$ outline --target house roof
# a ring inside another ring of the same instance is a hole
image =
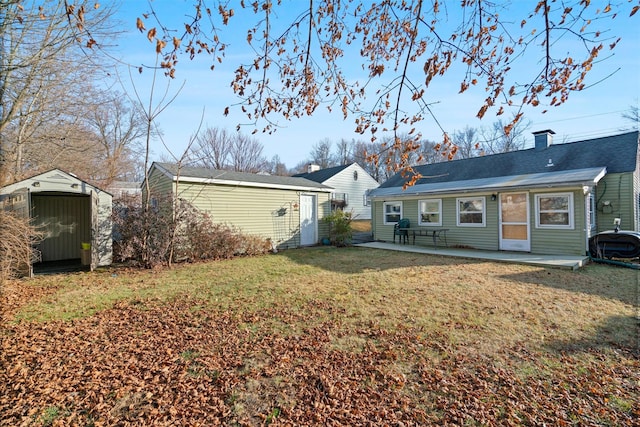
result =
[[[422,194],[462,193],[482,189],[489,191],[501,191],[519,188],[545,188],[556,187],[560,182],[562,186],[594,186],[606,173],[606,168],[591,168],[574,170],[551,172],[483,178],[462,181],[428,182],[414,185],[405,190],[400,187],[393,187],[379,188],[372,191],[371,198],[383,198],[388,195],[410,197]]]
[[[179,177],[181,181],[227,185],[250,186],[257,187],[287,189],[306,191],[312,191],[329,192],[333,189],[328,186],[306,179],[298,177],[268,175],[212,169],[200,167],[183,166],[179,168],[177,164],[169,163],[161,163],[155,162],[152,166],[157,168],[175,181]]]
[[[550,178],[556,178],[561,183],[565,175],[557,173],[595,168],[599,169],[606,168],[606,173],[617,173],[632,172],[636,170],[638,160],[638,131],[616,135],[564,144],[553,144],[543,149],[530,149],[418,166],[413,168],[424,177],[417,181],[415,186],[426,184],[447,183],[459,183],[463,181],[474,181],[475,190],[493,182],[506,181],[511,177],[521,177],[538,174],[545,174]],[[380,188],[402,187],[409,177],[404,177],[398,173],[382,184]]]
[[[31,192],[40,192],[51,191],[73,193],[80,193],[84,194],[93,189],[97,191],[111,195],[111,193],[93,185],[79,178],[75,175],[57,168],[54,168],[47,171],[30,176],[21,180],[0,188],[0,194],[8,194],[21,188],[25,187],[25,185],[29,186]],[[70,186],[69,181],[75,186]],[[35,182],[37,186],[33,185]]]
[[[342,165],[329,168],[321,169],[320,170],[308,173],[295,174],[294,177],[299,177],[314,181],[320,183],[324,182],[346,169],[352,165],[350,164],[346,165]]]

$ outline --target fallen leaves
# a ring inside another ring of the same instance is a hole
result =
[[[200,302],[185,298],[169,303],[153,301],[120,304],[95,316],[70,322],[6,324],[2,331],[0,387],[0,425],[42,425],[52,417],[63,424],[134,425],[383,425],[463,424],[471,421],[484,425],[537,425],[596,421],[619,425],[631,425],[638,410],[638,361],[619,353],[618,360],[595,350],[587,368],[568,354],[556,361],[552,372],[539,355],[516,348],[504,352],[520,356],[531,367],[525,379],[517,359],[511,365],[466,353],[463,345],[451,345],[442,334],[419,334],[406,324],[391,332],[369,323],[354,331],[347,330],[336,320],[298,331],[284,329],[281,334],[262,333],[260,325],[277,318],[285,325],[311,325],[315,310],[331,310],[331,306],[309,303],[307,318],[288,311],[284,305],[255,313],[214,309]],[[333,344],[336,339],[356,334],[364,345],[358,350],[337,349]]]

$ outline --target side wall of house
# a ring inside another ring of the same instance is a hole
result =
[[[531,240],[531,252],[540,254],[551,255],[584,255],[587,253],[586,208],[586,197],[582,189],[560,189],[562,188],[551,191],[545,189],[544,191],[536,190],[530,192],[530,218]],[[573,194],[573,229],[540,228],[536,226],[536,194],[548,194],[551,193],[569,193]]]
[[[271,239],[279,248],[291,248],[300,246],[300,191],[291,190],[223,185],[180,183],[177,188],[178,197],[192,203],[197,209],[210,215],[214,222],[226,224],[237,228],[243,233]],[[330,210],[329,193],[304,192],[301,194],[312,194],[316,196],[316,213],[318,222],[317,235],[318,241],[328,234],[328,229],[322,218],[327,215]]]
[[[620,218],[621,222],[621,229],[626,230],[638,230],[638,194],[640,186],[640,180],[637,173],[610,174],[606,175],[598,184],[596,192],[596,206],[597,208],[596,217],[598,232],[614,229],[614,218]]]
[[[344,210],[348,212],[353,212],[353,219],[371,219],[371,206],[364,205],[364,196],[367,191],[378,187],[379,185],[376,181],[361,168],[354,164],[344,170],[323,183],[334,188],[336,193],[347,193],[348,204]],[[354,178],[354,172],[357,172],[357,179]]]
[[[531,249],[531,253],[550,254],[569,254],[584,255],[587,250],[585,223],[585,197],[582,188],[578,189],[529,190],[529,226]],[[445,196],[429,196],[394,199],[402,202],[402,217],[410,220],[411,228],[432,228],[419,225],[418,216],[419,201],[425,199],[440,199],[442,203],[442,225],[433,228],[443,228],[448,229],[446,236],[449,247],[469,248],[496,251],[500,249],[499,216],[499,200],[491,200],[491,193],[476,193],[472,194]],[[573,228],[569,229],[542,228],[536,226],[536,194],[549,194],[552,193],[573,193]],[[457,226],[457,201],[458,197],[480,197],[485,199],[485,226]],[[373,204],[373,220],[374,240],[393,242],[393,234],[394,226],[390,224],[384,225],[384,201],[391,202],[395,200],[390,197],[386,200],[375,200]],[[416,245],[433,246],[431,237],[422,236],[416,238]]]
[[[457,227],[457,212],[456,201],[458,196],[434,196],[398,199],[402,201],[402,217],[410,220],[411,228],[443,228],[448,229],[446,236],[449,247],[464,247],[488,250],[498,250],[498,201],[491,201],[491,193],[480,193],[471,195],[475,197],[484,197],[486,209],[485,227]],[[425,199],[442,199],[442,225],[435,227],[423,227],[419,225],[419,201]],[[373,218],[374,240],[393,241],[394,225],[384,225],[384,201],[377,201],[373,202]],[[419,236],[416,240],[416,244],[430,246],[432,245],[431,237]],[[389,197],[386,201],[390,202],[395,201]]]

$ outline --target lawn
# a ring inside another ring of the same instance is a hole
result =
[[[573,271],[356,248],[322,247],[282,252],[261,257],[179,266],[169,270],[143,271],[115,268],[89,273],[44,276],[5,284],[1,294],[0,425],[327,425],[344,426],[369,425],[411,426],[416,425],[635,425],[640,414],[640,365],[638,345],[638,271],[605,265],[592,265]]]

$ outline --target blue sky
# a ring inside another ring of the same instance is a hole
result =
[[[532,122],[528,132],[552,128],[556,133],[555,142],[572,141],[617,133],[631,124],[620,116],[632,105],[638,105],[640,94],[640,45],[639,14],[630,19],[627,12],[608,22],[614,24],[609,33],[623,38],[610,58],[596,65],[587,79],[587,84],[599,83],[582,92],[572,93],[566,103],[559,107],[551,107],[545,115],[540,108],[525,109],[525,120]],[[223,116],[224,107],[238,101],[229,86],[233,69],[241,62],[246,63],[250,53],[245,47],[246,18],[238,12],[222,37],[232,45],[223,63],[210,70],[211,58],[204,57],[191,61],[184,56],[179,63],[175,79],[170,81],[169,92],[172,96],[184,85],[177,97],[158,118],[167,148],[157,143],[153,151],[156,159],[163,153],[181,154],[199,125],[235,129],[237,124],[246,122],[246,117],[234,111],[227,117]],[[368,135],[355,134],[353,116],[343,120],[341,112],[329,113],[320,106],[312,116],[290,121],[278,120],[281,126],[272,136],[258,132],[255,136],[264,146],[264,154],[268,159],[277,154],[288,167],[292,167],[307,158],[314,144],[326,138],[334,141],[355,139],[368,140]],[[435,116],[447,133],[467,127],[489,127],[497,118],[494,113],[488,113],[481,121],[475,117],[485,95],[483,87],[459,95],[460,75],[454,72],[448,77],[439,79],[430,85],[428,93]],[[153,65],[155,58],[152,45],[135,28],[135,18],[149,11],[148,1],[124,1],[118,15],[126,31],[114,51],[126,62],[135,65]],[[180,29],[192,2],[179,0],[154,0],[152,4],[167,26]],[[146,69],[142,74],[132,73],[132,84],[128,72],[120,68],[119,74],[131,94],[133,84],[144,99],[148,97],[152,73]],[[441,141],[442,133],[430,118],[417,125],[425,138],[436,141]],[[283,0],[287,7],[278,9],[277,13],[282,22],[290,20],[297,8],[307,3]],[[508,11],[519,21],[533,2],[515,1]],[[573,52],[581,47],[571,45],[561,40],[554,48]],[[155,90],[163,92],[169,79],[161,78]],[[253,128],[245,127],[242,132],[249,134]],[[533,145],[533,137],[529,134],[528,143]],[[357,78],[357,67],[350,71]],[[632,7],[625,5],[625,12]]]

